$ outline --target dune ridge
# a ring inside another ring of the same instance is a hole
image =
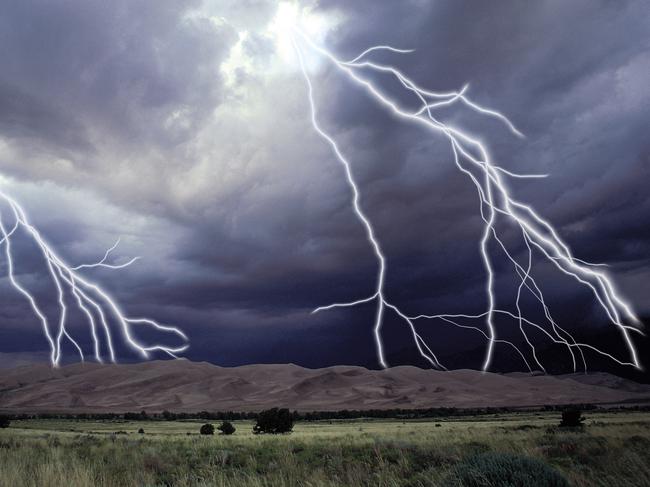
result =
[[[35,412],[118,412],[146,410],[152,412],[167,410],[181,412],[208,411],[254,411],[273,406],[287,407],[301,411],[322,410],[454,407],[460,408],[483,407],[518,407],[580,403],[608,404],[625,402],[650,403],[650,386],[636,383],[608,374],[549,376],[519,374],[498,374],[467,370],[444,372],[401,366],[383,370],[371,370],[354,366],[337,366],[320,369],[307,369],[293,364],[220,367],[209,363],[178,360],[106,365],[90,363],[69,365],[54,369],[44,364],[24,366],[2,370],[0,377],[0,410]]]

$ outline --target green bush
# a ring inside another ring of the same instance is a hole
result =
[[[555,469],[543,462],[533,458],[516,455],[500,453],[486,453],[471,457],[458,465],[452,470],[450,479],[445,485],[461,487],[570,487],[568,481]]]
[[[259,413],[257,423],[253,429],[253,433],[257,434],[264,433],[276,434],[283,433],[288,433],[292,431],[294,419],[292,413],[287,409],[283,409],[273,408]]]
[[[203,435],[213,435],[215,429],[213,425],[211,424],[205,424],[201,426],[200,430],[200,434]]]
[[[223,435],[230,435],[234,433],[235,433],[236,429],[231,423],[227,421],[223,421],[221,425],[217,428],[221,433]]]

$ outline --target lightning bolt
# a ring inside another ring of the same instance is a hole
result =
[[[313,128],[330,147],[344,171],[347,184],[351,192],[354,214],[364,229],[377,263],[377,272],[374,293],[367,297],[347,302],[339,302],[316,308],[313,314],[337,308],[348,308],[371,302],[376,304],[374,335],[378,359],[382,367],[388,367],[381,332],[384,315],[387,311],[393,313],[407,325],[418,352],[435,368],[445,369],[416,328],[415,323],[420,320],[436,320],[442,323],[475,331],[483,336],[487,343],[482,369],[487,372],[493,358],[495,344],[504,344],[514,349],[528,369],[546,371],[527,332],[532,329],[542,332],[551,342],[565,346],[576,372],[579,360],[586,373],[587,365],[583,351],[588,349],[621,364],[641,368],[637,352],[630,337],[631,333],[642,333],[639,320],[630,307],[616,291],[610,278],[594,264],[576,258],[550,222],[541,217],[531,206],[519,201],[512,196],[504,179],[545,178],[545,174],[518,174],[494,164],[485,145],[464,131],[437,118],[436,109],[460,103],[477,114],[497,119],[518,138],[524,136],[504,114],[475,103],[467,95],[468,85],[454,92],[434,92],[421,87],[396,67],[367,60],[372,52],[387,51],[404,55],[413,51],[384,45],[373,46],[349,61],[341,60],[328,50],[313,41],[295,25],[292,29],[292,41],[306,85]],[[470,179],[477,191],[480,215],[484,225],[479,247],[486,275],[487,310],[479,315],[456,314],[408,315],[389,300],[385,291],[386,259],[370,218],[361,206],[361,194],[350,164],[334,138],[319,125],[313,85],[305,61],[305,50],[317,53],[362,89],[382,107],[401,119],[425,128],[431,133],[443,136],[448,141],[456,168]],[[554,320],[540,288],[532,274],[533,250],[536,250],[559,271],[590,290],[599,307],[603,309],[611,323],[620,330],[630,356],[622,359],[586,343],[578,342]],[[515,304],[517,313],[497,308],[494,287],[495,274],[492,255],[487,247],[494,242],[512,265],[519,279]],[[411,111],[385,93],[364,74],[369,71],[391,76],[416,98],[419,108]],[[502,220],[514,224],[526,249],[526,262],[522,264],[513,255],[512,245],[506,246],[495,225]],[[529,350],[533,365],[523,350],[512,342],[498,338],[495,320],[497,316],[516,322]],[[529,293],[541,306],[545,321],[540,323],[524,316],[520,304],[523,293]],[[463,324],[482,319],[484,326]]]
[[[86,318],[92,335],[94,357],[100,364],[104,362],[100,349],[102,340],[97,329],[101,326],[111,362],[116,362],[113,340],[110,324],[112,320],[117,322],[128,345],[144,358],[149,358],[150,352],[159,351],[174,357],[188,348],[187,344],[177,347],[170,347],[158,344],[148,345],[142,343],[133,336],[132,325],[144,325],[162,332],[174,334],[187,342],[187,336],[178,328],[161,324],[153,320],[145,318],[133,318],[126,316],[113,298],[97,284],[82,276],[79,271],[83,269],[98,268],[121,269],[134,263],[138,258],[134,258],[122,264],[111,264],[107,262],[111,253],[119,244],[119,240],[107,250],[103,258],[96,263],[70,266],[61,258],[54,251],[28,219],[24,210],[14,199],[0,191],[0,198],[8,204],[13,223],[9,228],[6,224],[0,212],[0,245],[4,244],[9,282],[14,289],[24,296],[29,303],[34,314],[40,322],[45,336],[50,346],[50,359],[54,367],[59,366],[62,358],[62,344],[64,337],[76,348],[82,362],[85,360],[83,349],[71,334],[67,327],[69,315],[66,300],[71,299]],[[24,287],[17,279],[14,272],[14,256],[12,248],[12,239],[20,228],[35,243],[43,258],[50,278],[57,290],[59,317],[56,325],[51,324],[36,296]]]

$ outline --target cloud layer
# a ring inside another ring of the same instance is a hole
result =
[[[193,345],[188,356],[224,364],[288,360],[305,364],[366,363],[373,356],[370,309],[311,317],[314,306],[369,295],[376,269],[362,230],[353,215],[340,166],[309,125],[305,86],[293,61],[273,36],[277,4],[265,1],[65,2],[21,1],[6,6],[0,24],[0,168],[2,188],[22,202],[45,236],[71,263],[94,259],[122,235],[121,258],[140,255],[144,258],[128,270],[93,273],[134,315],[145,314],[186,328]],[[525,5],[518,2],[395,2],[379,7],[372,1],[348,2],[329,0],[304,5],[319,22],[321,41],[343,58],[353,57],[372,44],[385,43],[417,50],[410,55],[378,54],[403,68],[422,85],[439,90],[457,89],[469,81],[473,98],[506,113],[528,137],[515,140],[502,126],[455,109],[444,116],[481,136],[502,166],[520,172],[550,173],[547,180],[511,183],[513,192],[553,222],[581,259],[608,263],[621,290],[641,313],[649,312],[643,289],[649,280],[650,202],[646,186],[650,172],[647,132],[650,97],[647,86],[649,36],[647,8],[642,1],[625,3],[544,1]],[[322,122],[340,141],[364,190],[362,204],[374,221],[389,260],[388,294],[410,313],[478,311],[486,306],[478,244],[481,229],[474,190],[454,169],[446,142],[391,117],[321,60],[311,59]],[[7,291],[1,314],[0,351],[40,351],[47,347],[23,300]],[[539,271],[556,312],[578,327],[595,326],[602,320],[579,289],[540,266]],[[424,331],[444,353],[476,343],[472,337],[434,328]],[[21,254],[22,279],[38,281],[39,261],[27,247]],[[402,346],[397,322],[386,325],[396,349]],[[509,302],[506,263],[500,266],[504,303]]]

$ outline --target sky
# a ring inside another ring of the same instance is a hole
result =
[[[373,45],[386,44],[415,51],[409,54],[375,53],[373,59],[394,64],[424,87],[441,91],[457,90],[467,83],[473,100],[505,113],[526,138],[515,138],[502,124],[459,109],[448,109],[441,115],[479,137],[502,167],[517,172],[549,174],[545,179],[509,181],[510,191],[547,218],[581,259],[605,264],[617,288],[640,316],[650,315],[647,292],[650,281],[650,151],[649,126],[650,14],[645,1],[560,1],[518,2],[323,0],[289,4],[262,0],[167,1],[22,0],[4,3],[0,24],[0,190],[18,200],[44,238],[71,265],[97,261],[120,238],[113,262],[141,258],[125,269],[84,269],[83,274],[106,289],[129,316],[145,316],[183,328],[191,344],[184,357],[226,365],[287,361],[313,367],[337,364],[377,365],[372,332],[374,308],[370,306],[312,314],[317,306],[362,298],[373,293],[378,266],[350,203],[351,195],[339,163],[311,125],[306,86],[287,32],[287,11],[314,40],[345,60]],[[390,115],[313,51],[306,58],[322,125],[341,145],[360,187],[362,207],[373,223],[387,259],[386,294],[406,313],[479,313],[486,309],[485,273],[478,247],[482,231],[475,188],[454,166],[448,142]],[[42,358],[49,352],[40,325],[23,296],[10,287],[4,260],[0,314],[0,360]],[[585,289],[540,262],[534,269],[556,318],[568,329],[587,337],[610,325]],[[49,315],[56,319],[56,296],[41,255],[26,236],[15,235],[15,276],[38,296]],[[438,355],[458,357],[483,343],[475,332],[427,322],[420,329]],[[385,324],[386,350],[391,357],[408,356],[414,347],[402,323],[388,315]],[[512,274],[506,261],[495,256],[495,280],[499,304],[512,308]],[[69,325],[85,349],[92,349],[87,323],[71,311]],[[385,76],[371,78],[407,104],[408,100]],[[516,337],[512,324],[502,323],[503,337]],[[126,346],[119,346],[120,359],[134,359]],[[74,347],[65,345],[65,356],[76,361]],[[9,222],[6,204],[0,210]]]

